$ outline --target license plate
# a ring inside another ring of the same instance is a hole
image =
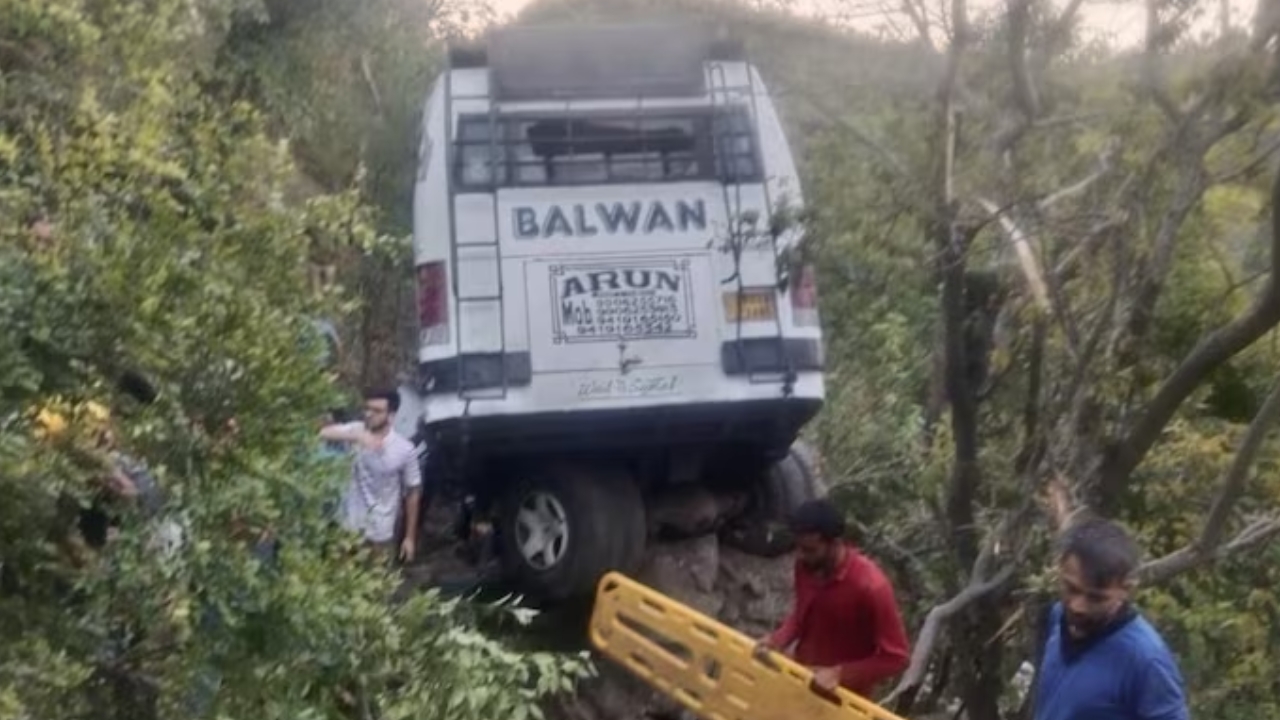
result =
[[[765,321],[773,321],[776,317],[776,296],[772,289],[766,290],[744,290],[741,295],[735,291],[723,293],[723,302],[727,321],[731,323],[737,323],[740,317],[742,322]]]

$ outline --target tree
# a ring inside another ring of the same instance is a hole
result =
[[[1035,574],[1046,562],[1046,522],[1035,499],[1051,480],[1067,486],[1074,502],[1124,519],[1147,534],[1159,556],[1141,571],[1148,594],[1175,627],[1191,608],[1190,580],[1169,597],[1154,589],[1199,566],[1261,547],[1278,533],[1274,490],[1251,482],[1251,469],[1275,456],[1268,432],[1277,421],[1269,350],[1259,343],[1280,321],[1276,258],[1280,258],[1280,221],[1274,218],[1278,188],[1260,184],[1274,154],[1271,27],[1169,50],[1189,7],[1151,3],[1147,44],[1139,56],[1083,54],[1070,43],[1078,2],[1056,15],[1040,3],[1012,0],[994,17],[977,24],[963,0],[951,2],[943,27],[926,26],[919,45],[936,47],[946,63],[929,104],[902,104],[885,127],[840,133],[888,180],[895,208],[927,237],[928,259],[914,279],[937,287],[937,320],[921,334],[939,339],[933,382],[947,406],[946,427],[927,412],[918,462],[927,475],[910,491],[925,508],[914,518],[945,529],[926,551],[951,566],[936,580],[945,599],[926,613],[911,667],[893,695],[906,713],[922,688],[931,703],[949,689],[957,692],[970,718],[999,718],[1005,680],[1031,651],[1007,642],[1020,617],[1037,620],[1046,598]],[[1191,492],[1159,475],[1164,452],[1172,452],[1202,487],[1221,475],[1215,493]],[[846,215],[821,222],[829,257],[852,252],[856,264],[864,247],[833,242]],[[1001,290],[978,297],[980,275],[995,269]],[[913,140],[913,116],[930,118],[923,143]],[[898,530],[895,544],[926,530]],[[1208,510],[1192,521],[1185,502]],[[1171,507],[1163,496],[1178,492],[1183,506]],[[943,481],[927,471],[945,466]],[[1204,681],[1192,656],[1193,678]]]
[[[515,652],[475,629],[476,608],[425,593],[391,605],[394,575],[360,561],[355,543],[324,518],[344,470],[311,457],[315,419],[337,393],[320,366],[308,318],[349,304],[340,287],[316,291],[306,270],[316,248],[331,242],[371,251],[395,244],[372,227],[372,210],[350,191],[287,203],[283,189],[294,172],[287,146],[273,139],[254,105],[209,92],[222,33],[245,4],[214,1],[3,0],[0,4],[0,83],[7,102],[0,116],[0,216],[12,219],[0,231],[0,337],[0,426],[0,618],[0,713],[7,717],[259,716],[284,717],[537,717],[540,697],[569,687],[587,668],[579,658]],[[80,408],[86,399],[110,406],[123,448],[148,464],[169,497],[163,514],[184,528],[182,543],[168,553],[155,546],[156,520],[124,508],[119,538],[91,556],[70,554],[76,505],[95,497],[102,468]],[[119,390],[121,376],[146,378],[157,392],[146,405]],[[57,440],[42,432],[38,409],[60,412],[69,427]],[[253,550],[278,546],[276,560],[266,563]]]

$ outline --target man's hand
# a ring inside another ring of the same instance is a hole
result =
[[[840,674],[840,669],[837,665],[830,667],[825,667],[813,668],[814,675],[813,680],[814,684],[821,689],[827,691],[833,691],[839,686]]]
[[[412,562],[416,555],[416,539],[409,532],[400,544],[399,553],[400,560],[406,563]]]
[[[770,653],[779,651],[767,636],[758,640],[752,650],[752,654],[755,659],[765,662],[770,661]]]

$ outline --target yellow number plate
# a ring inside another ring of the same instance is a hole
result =
[[[739,294],[735,291],[723,293],[723,300],[727,322],[732,323],[737,322],[740,316],[743,322],[764,321],[773,321],[776,317],[776,293],[770,288],[761,290],[760,289],[744,290],[741,296],[741,302],[739,306]]]

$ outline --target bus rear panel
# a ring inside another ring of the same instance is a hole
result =
[[[786,448],[823,402],[822,347],[812,269],[790,261],[801,237],[798,226],[777,231],[775,217],[802,204],[796,168],[768,92],[755,69],[695,27],[628,26],[595,28],[513,28],[494,34],[486,51],[456,51],[428,99],[415,195],[414,246],[418,284],[420,378],[427,397],[427,422],[437,442],[449,443],[464,432],[487,437],[496,452],[590,443],[594,447],[730,441]]]

